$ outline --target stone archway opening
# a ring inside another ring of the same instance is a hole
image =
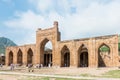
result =
[[[80,67],[88,67],[88,52],[82,52],[80,55]]]
[[[9,53],[9,64],[8,65],[12,64],[13,62],[13,52],[11,50]]]
[[[110,55],[110,50],[109,46],[105,45],[107,44],[103,44],[99,47],[98,52],[98,67],[106,67],[109,62],[108,60],[110,57],[109,53]]]
[[[23,54],[21,50],[19,48],[19,50],[17,54],[17,63],[18,65],[22,65],[23,63],[22,58],[23,60]]]
[[[83,45],[79,48],[78,53],[78,67],[88,67],[89,65],[89,61],[88,58],[89,60],[88,55],[88,50],[85,45]]]
[[[50,41],[47,39],[45,39],[42,43],[41,47],[40,51],[41,49],[40,57],[41,55],[40,60],[41,58],[41,64],[45,67],[51,67],[52,65],[52,59],[53,55],[52,54],[52,45],[51,41]]]
[[[27,53],[27,64],[32,64],[33,62],[33,52],[31,48],[30,48]]]
[[[64,46],[61,51],[61,67],[70,67],[70,52],[68,48],[66,47],[68,46]]]

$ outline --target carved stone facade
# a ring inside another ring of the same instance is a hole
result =
[[[41,30],[43,29],[38,29],[36,32],[36,44],[34,44],[12,47],[7,47],[6,50],[6,65],[10,65],[11,63],[16,64],[26,65],[31,63],[32,64],[43,64],[43,66],[48,66],[49,64],[54,67],[92,67],[115,67],[119,66],[120,62],[119,61],[120,58],[118,54],[118,35],[112,35],[96,37],[81,39],[70,40],[62,41],[60,39],[60,33],[58,27],[58,23],[56,20],[52,28]],[[47,54],[45,54],[44,47],[45,49],[45,45],[49,40],[52,44],[52,52]],[[101,45],[102,46],[106,46],[110,49],[109,50],[108,52],[100,52]]]

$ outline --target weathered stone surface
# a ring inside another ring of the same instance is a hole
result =
[[[118,54],[118,35],[112,35],[96,37],[81,39],[70,40],[62,41],[60,39],[60,33],[58,29],[58,23],[59,22],[55,21],[52,28],[41,30],[43,29],[38,29],[36,32],[36,44],[24,45],[23,46],[9,47],[6,48],[6,65],[8,65],[12,63],[17,64],[17,60],[19,56],[16,55],[18,55],[18,51],[21,50],[22,54],[22,66],[24,63],[24,65],[28,64],[27,59],[29,49],[31,49],[33,54],[32,59],[32,64],[43,64],[44,66],[45,60],[47,60],[52,59],[52,62],[49,64],[52,64],[53,68],[55,66],[62,67],[114,67],[119,66],[120,62],[119,63],[119,58],[120,58]],[[49,41],[51,41],[52,45],[52,56],[48,58],[45,58],[44,51],[45,44]],[[108,55],[104,54],[104,58],[103,55],[101,57],[99,50],[102,45],[107,45],[110,49],[110,51]],[[10,57],[10,55],[12,56],[14,57]],[[11,51],[11,55],[10,53]],[[104,63],[104,66],[103,65]],[[99,66],[100,65],[102,66]]]

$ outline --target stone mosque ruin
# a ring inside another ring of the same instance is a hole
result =
[[[20,46],[15,46],[7,47],[6,50],[6,64],[7,66],[13,63],[13,64],[17,64],[24,65],[31,64],[35,65],[37,64],[41,64],[46,67],[47,67],[50,65],[52,67],[116,67],[120,66],[120,59],[118,47],[118,35],[111,35],[95,37],[80,39],[69,40],[61,41],[61,37],[58,26],[58,22],[56,21],[55,21],[52,28],[45,29],[43,30],[39,28],[36,32],[36,44],[32,44]],[[50,49],[45,49],[45,45],[49,40],[52,44],[52,50]]]

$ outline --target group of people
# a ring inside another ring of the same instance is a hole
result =
[[[38,64],[37,63],[36,68],[42,68],[43,66],[43,64]]]
[[[52,65],[53,64],[49,63],[46,65],[40,64],[36,64],[36,68],[48,67],[51,67]]]
[[[28,69],[28,72],[34,72],[34,69],[32,68],[33,66],[33,64],[29,64],[27,65]]]
[[[3,64],[0,64],[1,69],[3,66]]]
[[[34,71],[32,67],[34,65],[31,64],[29,64],[27,65],[28,69],[29,72],[33,72]],[[10,66],[10,70],[13,71],[15,67],[19,66],[17,65],[15,65],[11,63]]]
[[[43,66],[43,64],[36,64],[34,67],[33,64],[27,64],[26,67],[28,68],[28,72],[34,72],[34,68],[32,67],[38,68],[42,68]],[[17,64],[15,64],[11,63],[10,65],[10,69],[12,72],[15,68],[16,67],[20,66]],[[51,67],[50,63],[49,65],[48,63],[48,67]],[[0,64],[0,68],[1,67],[4,65]]]

